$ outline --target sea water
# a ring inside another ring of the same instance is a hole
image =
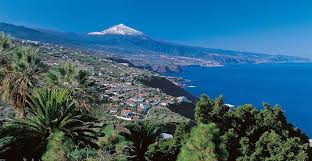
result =
[[[187,85],[185,89],[194,95],[199,96],[204,93],[214,98],[221,94],[225,97],[225,103],[232,104],[238,106],[244,104],[252,104],[259,109],[262,109],[262,103],[266,102],[273,105],[280,104],[287,117],[288,121],[301,129],[311,137],[312,135],[312,64],[258,64],[256,65],[230,65],[222,67],[205,67],[193,66],[183,67],[183,72],[167,74],[165,75],[172,76],[181,77],[185,79],[192,80],[185,85]]]

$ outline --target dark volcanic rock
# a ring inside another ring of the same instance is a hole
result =
[[[160,73],[177,73],[182,72],[182,70],[180,66],[176,65],[168,65],[170,66],[164,65],[147,65],[143,66],[135,66],[140,69],[144,69],[155,72]]]
[[[194,120],[194,114],[195,104],[190,102],[182,102],[180,103],[174,104],[170,104],[168,107],[170,110],[183,116],[192,120]]]
[[[138,81],[147,86],[149,86],[153,88],[158,88],[162,90],[165,93],[169,95],[177,97],[181,96],[185,96],[189,100],[192,102],[183,102],[172,104],[168,107],[171,111],[175,112],[183,116],[192,120],[194,120],[194,115],[195,103],[197,102],[198,98],[192,95],[188,92],[183,89],[164,77],[157,76],[143,75],[139,77],[138,77],[136,81]]]
[[[129,67],[134,67],[136,66],[127,60],[121,58],[115,57],[108,57],[110,58],[106,58],[114,62],[119,63],[123,63],[128,64]]]
[[[182,72],[182,68],[181,70],[180,66],[174,65],[167,66],[165,65],[155,65],[157,66],[152,66],[153,71],[159,73],[175,73]]]
[[[158,76],[153,76],[143,75],[135,79],[138,81],[147,86],[154,88],[158,88],[162,90],[163,92],[167,94],[175,97],[184,96],[194,103],[199,99],[183,89],[164,77]]]

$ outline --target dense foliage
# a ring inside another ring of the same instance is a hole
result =
[[[54,69],[50,71],[47,75],[47,81],[50,86],[55,87],[64,88],[68,90],[71,98],[75,103],[78,108],[85,110],[91,110],[91,105],[90,100],[94,99],[96,95],[95,94],[92,90],[94,86],[94,81],[93,83],[90,79],[91,72],[90,74],[89,72],[84,70],[80,70],[79,65],[74,62],[67,62],[60,65]]]
[[[146,157],[147,160],[154,161],[156,160],[161,161],[167,161],[176,160],[181,148],[183,144],[185,144],[187,139],[188,139],[191,128],[187,123],[182,123],[177,126],[177,127],[173,138],[168,140],[164,139],[161,139],[152,144],[148,147],[148,151],[145,153]]]
[[[160,127],[156,124],[149,123],[137,122],[138,123],[130,124],[126,127],[130,130],[130,134],[127,134],[125,135],[127,139],[131,140],[133,142],[134,150],[133,155],[135,156],[134,159],[135,160],[145,160],[145,154],[148,149],[148,146],[152,144],[159,136],[161,132],[161,131]]]
[[[263,104],[263,109],[259,110],[248,104],[236,108],[232,108],[225,104],[222,96],[211,100],[207,95],[203,95],[197,103],[194,114],[194,120],[183,119],[177,114],[173,115],[171,110],[167,108],[153,108],[148,112],[159,117],[148,116],[142,121],[130,121],[112,120],[111,116],[106,112],[98,99],[95,82],[90,71],[86,71],[76,62],[72,60],[48,69],[41,59],[40,51],[34,47],[15,45],[7,35],[0,34],[0,79],[1,83],[0,90],[2,100],[0,102],[0,159],[15,160],[31,160],[56,161],[60,160],[79,161],[85,160],[90,161],[124,161],[128,160],[139,161],[171,161],[175,160],[184,161],[220,161],[256,161],[260,160],[271,161],[291,161],[295,160],[306,161],[311,160],[311,149],[308,145],[308,137],[287,121],[280,106],[272,106],[268,104]],[[136,78],[133,83],[147,77],[143,75]],[[160,118],[168,118],[165,120],[154,120]],[[169,120],[167,115],[172,116]],[[151,79],[146,79],[150,83]]]
[[[72,139],[77,143],[95,146],[93,139],[95,138],[93,128],[95,119],[87,115],[82,114],[75,110],[75,106],[73,102],[68,99],[68,92],[65,90],[36,90],[30,97],[27,107],[27,117],[23,119],[15,119],[9,122],[2,127],[0,133],[1,138],[7,141],[1,147],[1,153],[5,156],[12,156],[20,158],[24,157],[29,158],[40,158],[47,146],[47,141],[49,138],[54,139],[56,134],[63,135]],[[54,146],[50,146],[48,147],[55,148]]]
[[[6,102],[14,107],[17,113],[20,117],[24,117],[25,113],[24,109],[26,104],[26,98],[31,89],[35,86],[38,81],[38,74],[44,70],[43,64],[41,62],[40,58],[38,57],[37,50],[31,47],[16,47],[12,53],[10,59],[10,63],[5,71],[5,75],[3,79],[1,88],[2,90],[2,97]]]
[[[5,33],[0,33],[0,61],[1,67],[0,69],[4,70],[2,69],[6,67],[7,67],[10,58],[9,57],[10,51],[12,47],[12,43],[10,37],[4,34]]]
[[[200,124],[193,128],[189,138],[187,142],[183,145],[181,149],[181,153],[179,154],[178,161],[226,161],[227,159],[228,154],[226,150],[225,145],[221,139],[219,135],[219,130],[215,124],[211,122],[211,124],[204,125],[206,124]]]
[[[223,97],[221,96],[214,100],[209,99],[209,96],[203,95],[197,105],[195,111],[195,118],[197,122],[206,124],[212,122],[216,123],[224,140],[225,140],[227,149],[229,153],[229,157],[228,160],[263,160],[274,158],[281,155],[286,158],[281,159],[283,160],[292,160],[295,158],[302,158],[306,161],[310,153],[310,149],[308,146],[308,137],[302,133],[299,129],[295,128],[292,124],[288,123],[280,107],[280,106],[271,107],[270,105],[263,103],[264,110],[258,110],[251,105],[245,105],[233,109],[224,104]],[[276,141],[275,152],[266,150],[271,145],[267,144],[263,144],[273,136],[276,137],[270,139]],[[292,155],[284,155],[288,148],[291,149]],[[276,150],[280,148],[282,150]]]

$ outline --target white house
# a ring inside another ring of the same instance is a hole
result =
[[[161,136],[162,138],[167,140],[168,139],[174,138],[173,137],[173,135],[166,133],[161,133]]]

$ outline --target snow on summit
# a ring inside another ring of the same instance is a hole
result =
[[[141,36],[145,34],[141,32],[127,26],[123,24],[118,24],[120,25],[116,25],[109,28],[103,31],[99,32],[91,32],[87,34],[90,35],[108,35],[106,34],[115,35],[120,35],[137,36]]]

